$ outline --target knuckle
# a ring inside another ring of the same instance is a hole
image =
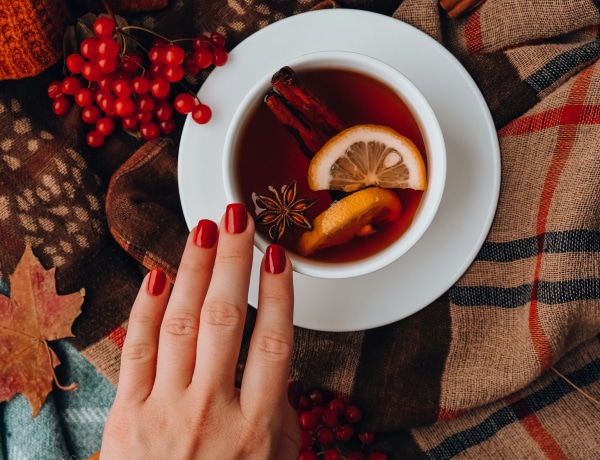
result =
[[[240,325],[243,320],[243,314],[240,308],[239,308],[233,303],[226,301],[212,301],[203,306],[202,313],[203,321],[209,325],[225,328],[234,328]]]
[[[139,363],[144,363],[148,362],[152,360],[156,357],[156,347],[149,343],[139,342],[130,343],[123,347],[122,354],[122,359],[130,362]]]
[[[219,263],[228,267],[239,267],[245,265],[247,260],[247,254],[240,249],[234,248],[228,248],[219,254]]]
[[[129,320],[129,323],[134,323],[143,326],[149,326],[151,327],[158,323],[161,320],[157,316],[150,313],[146,310],[142,308],[134,308],[131,312]]]
[[[286,305],[290,305],[293,300],[293,293],[275,292],[265,292],[261,294],[261,304],[277,305],[278,306]]]
[[[293,344],[291,340],[284,333],[273,331],[267,331],[269,332],[258,333],[254,339],[257,350],[267,359],[274,361],[286,361],[291,356]]]
[[[196,259],[190,260],[184,258],[181,262],[179,267],[179,271],[185,271],[193,273],[199,277],[206,276],[210,276],[212,273],[212,266],[202,262]]]
[[[193,336],[197,335],[199,327],[199,318],[192,313],[186,313],[180,312],[175,315],[172,315],[165,318],[162,325],[163,330],[167,333],[174,336]]]

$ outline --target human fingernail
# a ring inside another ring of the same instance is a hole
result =
[[[213,248],[217,241],[218,231],[218,227],[216,223],[210,220],[204,219],[199,221],[196,228],[196,232],[194,237],[194,241],[197,246],[204,248]]]
[[[300,381],[294,380],[296,381],[291,381],[288,385],[287,393],[288,395],[288,400],[290,404],[294,409],[298,409],[300,399],[302,394],[303,386]]]
[[[147,290],[150,295],[155,296],[162,294],[167,284],[167,277],[165,273],[161,270],[157,269],[153,269],[148,277]]]
[[[284,271],[286,264],[286,257],[284,248],[280,245],[272,244],[267,247],[265,254],[265,268],[268,273],[274,274],[278,274]]]
[[[238,203],[228,204],[226,211],[225,225],[227,232],[232,233],[242,233],[246,229],[247,223],[247,214],[246,207],[242,204]]]

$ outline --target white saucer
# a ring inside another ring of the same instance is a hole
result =
[[[181,202],[188,227],[192,229],[202,217],[220,222],[227,204],[222,178],[222,151],[228,124],[242,98],[257,80],[295,57],[314,51],[343,50],[363,53],[379,59],[398,69],[414,83],[427,98],[438,118],[445,138],[447,154],[447,176],[445,193],[434,221],[419,242],[398,261],[372,274],[350,279],[321,279],[295,273],[295,326],[326,331],[347,331],[367,329],[391,323],[411,315],[431,303],[449,289],[467,269],[483,244],[495,213],[500,187],[500,156],[497,135],[488,107],[477,86],[462,65],[440,44],[414,27],[387,16],[358,10],[330,9],[299,14],[274,23],[253,34],[232,50],[225,66],[214,69],[198,93],[200,100],[213,108],[213,118],[207,125],[197,125],[188,115],[180,142],[178,172]],[[248,303],[256,307],[258,295],[258,272],[262,255],[256,248]]]

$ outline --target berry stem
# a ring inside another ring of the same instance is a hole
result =
[[[140,30],[148,33],[169,43],[173,43],[173,40],[169,39],[166,37],[158,33],[148,29],[140,26],[129,25],[118,28],[119,31],[134,30]]]
[[[114,14],[112,10],[108,4],[106,0],[101,0],[102,3],[105,9],[111,18],[115,23],[116,25],[116,19]]]

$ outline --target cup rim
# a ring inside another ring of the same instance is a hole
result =
[[[283,62],[256,82],[239,103],[228,126],[225,138],[222,165],[223,182],[228,202],[243,202],[237,189],[230,178],[234,176],[236,134],[243,125],[245,115],[254,106],[259,105],[271,84],[271,76],[283,66],[289,66],[297,70],[313,68],[332,68],[360,72],[378,80],[397,93],[410,110],[421,132],[425,146],[427,161],[427,188],[424,192],[411,223],[397,240],[376,253],[361,259],[347,262],[329,262],[314,260],[292,251],[286,251],[294,270],[300,274],[321,278],[350,278],[369,274],[385,267],[398,260],[415,245],[425,232],[433,220],[441,202],[446,180],[446,150],[442,131],[432,107],[417,87],[399,70],[380,60],[364,54],[350,51],[332,51],[313,52],[301,55]],[[268,245],[272,243],[256,231],[253,244],[264,254]],[[435,151],[435,161],[432,160]]]

